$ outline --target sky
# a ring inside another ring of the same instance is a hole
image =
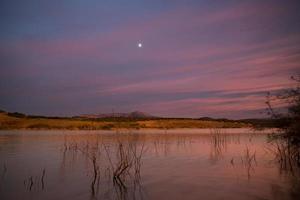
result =
[[[294,85],[289,76],[300,74],[300,0],[253,0],[249,1],[185,0],[55,0],[48,1],[38,0],[1,0],[0,5],[0,109],[12,112],[20,112],[37,115],[66,116],[94,113],[129,112],[137,110],[164,117],[190,117],[241,118],[264,117],[266,95],[268,91],[275,93]]]

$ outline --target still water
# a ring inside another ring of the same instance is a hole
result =
[[[195,130],[191,132],[183,130],[177,131],[117,132],[89,131],[0,131],[0,199],[4,200],[33,199],[79,199],[175,199],[298,199],[300,195],[299,179],[297,175],[279,165],[274,155],[274,146],[268,142],[268,138],[266,133],[237,130]]]

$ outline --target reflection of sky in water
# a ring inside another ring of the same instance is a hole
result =
[[[88,199],[92,198],[107,199],[162,199],[267,199],[297,199],[296,193],[299,189],[296,178],[287,173],[280,171],[277,163],[273,161],[274,157],[270,152],[266,135],[252,134],[179,134],[145,134],[126,136],[110,134],[83,134],[79,132],[75,134],[49,134],[41,132],[26,135],[16,134],[7,136],[3,132],[0,136],[0,168],[1,172],[0,193],[0,199]],[[128,159],[135,162],[134,155],[141,155],[141,167],[136,174],[134,163],[128,167],[118,182],[113,178],[113,174],[117,167],[120,160],[119,151],[120,143]],[[95,154],[98,174],[92,192],[92,183],[94,174],[92,158]],[[41,177],[45,168],[45,178]],[[42,186],[42,178],[44,183],[44,190]]]

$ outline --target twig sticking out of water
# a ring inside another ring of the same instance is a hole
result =
[[[99,175],[99,168],[97,164],[97,159],[95,155],[93,155],[92,160],[93,166],[93,170],[94,174],[91,186],[92,191],[92,195],[95,196],[95,184],[97,179]]]
[[[280,172],[291,173],[291,175],[296,176],[300,176],[300,170],[299,172],[300,166],[300,150],[293,145],[292,146],[289,140],[275,139],[271,141],[271,147],[267,149],[272,152],[274,154],[275,158],[279,165],[279,168]]]
[[[35,189],[39,189],[41,183],[42,190],[44,190],[45,186],[45,180],[44,182],[46,171],[45,167],[42,171],[42,175],[40,176],[34,176],[36,177],[31,176],[26,180],[23,181],[23,183],[27,190],[31,191],[31,190],[35,188]]]
[[[42,187],[42,191],[44,188],[44,180],[45,174],[46,172],[44,167],[42,174],[41,181]]]
[[[140,140],[139,135],[129,134],[123,134],[123,133],[116,136],[117,141],[117,145],[109,148],[116,143],[104,143],[102,139],[101,141],[96,140],[79,143],[75,141],[69,142],[65,141],[63,145],[63,149],[67,149],[67,152],[77,152],[75,151],[81,152],[83,156],[89,160],[92,168],[92,178],[90,187],[91,189],[91,198],[96,198],[98,194],[100,178],[102,174],[109,181],[111,181],[113,187],[118,198],[116,199],[123,199],[128,197],[127,188],[129,181],[133,181],[134,189],[134,196],[135,194],[135,186],[139,184],[141,165],[142,155],[145,152],[144,143],[140,146]],[[99,157],[103,151],[106,152],[106,157],[102,165],[99,165],[100,161]],[[99,173],[103,171],[105,173]]]
[[[256,153],[254,150],[253,154],[249,149],[250,148],[246,147],[245,154],[241,159],[242,163],[243,163],[247,170],[248,179],[250,179],[251,175],[251,171],[254,171],[254,167],[253,164],[257,165],[256,157]]]
[[[221,129],[215,128],[210,130],[211,136],[211,145],[212,149],[211,154],[211,158],[213,162],[217,161],[220,157],[221,158],[224,151],[227,147],[227,138],[228,136],[221,132]]]
[[[33,177],[31,176],[30,175],[29,182],[30,180],[29,185],[29,190],[31,191],[33,184]]]
[[[2,178],[3,180],[7,171],[7,168],[5,162],[3,166]]]
[[[233,167],[234,165],[234,158],[232,158],[230,162]]]
[[[132,156],[130,153],[129,145],[128,147],[126,144],[125,148],[123,143],[119,141],[118,148],[118,160],[115,169],[113,173],[113,177],[115,181],[116,180],[122,183],[123,185],[122,181],[121,176],[129,171],[132,165],[133,161]]]

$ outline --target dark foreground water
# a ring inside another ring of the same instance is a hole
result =
[[[293,169],[282,167],[274,158],[274,146],[267,142],[267,135],[260,133],[243,133],[218,130],[211,130],[207,133],[188,132],[180,131],[175,133],[169,132],[125,133],[73,131],[0,131],[0,200],[37,199],[63,199],[156,199],[248,199],[299,199],[300,193],[299,180]]]

